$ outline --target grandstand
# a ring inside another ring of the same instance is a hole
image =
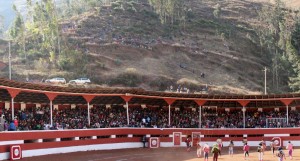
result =
[[[298,101],[300,94],[270,95],[214,95],[156,92],[133,88],[105,88],[89,89],[60,87],[17,82],[4,79],[0,79],[0,94],[2,113],[8,122],[18,120],[18,132],[10,132],[0,133],[0,138],[3,143],[0,147],[0,159],[7,159],[10,145],[17,144],[22,145],[24,152],[24,157],[60,153],[62,149],[68,152],[125,148],[134,148],[141,147],[140,139],[144,134],[148,138],[157,137],[161,147],[184,146],[183,140],[190,135],[212,144],[221,137],[226,145],[229,140],[240,141],[248,137],[250,145],[256,145],[262,137],[270,141],[274,136],[281,137],[283,145],[288,140],[293,140],[297,146],[300,132],[298,128],[284,129],[273,129],[287,127],[299,127]],[[31,153],[34,151],[48,148],[57,149],[37,154]],[[67,148],[81,145],[80,148],[74,149]],[[235,144],[242,147],[242,142]],[[33,132],[29,130],[45,130]],[[179,142],[175,141],[178,135]],[[257,128],[255,130],[246,128]],[[118,146],[112,144],[118,143]]]
[[[279,95],[247,95],[243,96],[233,95],[215,95],[193,94],[170,93],[147,91],[142,89],[118,88],[80,89],[76,88],[58,87],[32,84],[28,83],[23,83],[1,79],[1,105],[5,112],[7,120],[14,120],[17,110],[20,110],[22,103],[22,111],[28,107],[41,107],[41,105],[36,106],[36,104],[42,104],[45,110],[47,106],[49,117],[49,122],[45,122],[53,128],[53,108],[59,109],[79,106],[86,109],[85,115],[88,127],[91,127],[91,111],[96,111],[95,115],[99,111],[97,108],[93,109],[92,107],[111,105],[125,107],[126,111],[123,111],[127,121],[124,126],[131,126],[128,106],[139,106],[144,105],[148,107],[158,107],[163,109],[165,116],[168,120],[165,127],[172,127],[177,125],[171,124],[171,116],[177,113],[170,114],[178,107],[182,110],[192,110],[189,114],[194,116],[198,125],[201,124],[203,126],[200,114],[203,110],[202,116],[207,117],[214,115],[219,118],[218,113],[226,110],[227,114],[236,113],[242,113],[243,117],[242,120],[235,120],[238,122],[243,122],[243,127],[254,127],[246,125],[246,121],[249,122],[246,117],[246,112],[248,117],[253,117],[261,112],[265,120],[269,117],[281,119],[285,118],[286,122],[280,126],[298,126],[289,122],[289,118],[294,117],[298,114],[295,107],[297,107],[299,94]],[[263,111],[270,111],[270,108],[273,108],[274,115],[266,116]],[[269,125],[264,125],[260,123],[260,127],[269,127]],[[289,112],[294,115],[289,117]],[[292,122],[298,122],[294,118]],[[234,124],[233,127],[241,127]],[[12,114],[7,113],[8,109]],[[9,102],[11,102],[11,109]]]

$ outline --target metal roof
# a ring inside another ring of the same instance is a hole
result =
[[[90,104],[124,104],[126,99],[128,99],[130,104],[142,104],[151,105],[166,106],[171,103],[174,106],[181,106],[185,107],[198,106],[197,101],[202,101],[200,105],[207,106],[230,107],[241,107],[243,104],[248,107],[277,107],[289,105],[290,106],[295,106],[299,105],[300,93],[295,93],[276,95],[272,94],[268,95],[236,95],[232,94],[224,95],[196,94],[178,93],[149,91],[139,88],[84,88],[64,87],[40,84],[27,83],[8,80],[0,77],[0,101],[10,101],[12,93],[10,92],[18,92],[13,101],[19,102],[42,103],[49,103],[49,96],[46,94],[53,94],[55,98],[52,103],[59,104],[87,104],[87,97],[90,97]]]

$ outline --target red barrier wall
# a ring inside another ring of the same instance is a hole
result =
[[[270,141],[273,137],[268,135],[279,135],[283,140],[300,141],[300,128],[276,129],[201,129],[157,129],[127,128],[114,128],[112,129],[97,129],[75,130],[51,131],[7,132],[0,133],[0,153],[9,152],[9,146],[18,141],[24,142],[20,144],[23,150],[29,150],[64,147],[84,145],[119,143],[141,142],[141,137],[145,135],[153,137],[159,137],[161,143],[173,143],[173,132],[181,132],[183,136],[181,141],[184,142],[187,136],[191,136],[193,132],[201,132],[202,137],[201,141],[215,141],[221,137],[223,141],[227,141],[231,140],[236,141],[242,141],[246,134],[248,141],[259,141],[263,139],[266,141]],[[8,143],[5,145],[2,143]]]

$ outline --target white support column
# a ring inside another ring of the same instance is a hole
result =
[[[126,108],[127,122],[128,127],[129,125],[129,106],[127,101],[126,104]]]
[[[50,101],[50,124],[52,128],[53,126],[53,108],[52,101]]]
[[[171,105],[169,105],[169,127],[171,124]]]
[[[288,109],[288,104],[286,107],[286,115],[287,121],[286,120],[287,123],[287,127],[289,123],[288,115],[289,117],[288,112],[289,114]]]
[[[245,128],[245,124],[246,124],[245,120],[245,116],[246,108],[244,106],[242,110],[243,112],[243,128]]]
[[[11,98],[11,102],[12,112],[12,120],[14,120],[14,98]]]
[[[88,111],[88,123],[90,126],[91,121],[90,120],[90,106],[89,102],[87,103],[88,109],[87,107]]]
[[[199,106],[199,128],[202,128],[202,108],[203,107]]]

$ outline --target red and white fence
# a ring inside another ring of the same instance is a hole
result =
[[[67,153],[71,152],[95,150],[123,149],[126,148],[135,148],[144,147],[141,138],[146,135],[147,138],[158,138],[157,147],[168,147],[185,146],[185,140],[187,136],[192,137],[195,133],[200,134],[201,142],[211,145],[215,143],[217,139],[221,138],[223,142],[224,146],[228,146],[230,140],[234,140],[235,146],[243,146],[243,141],[245,138],[250,146],[257,146],[262,139],[269,145],[269,142],[275,137],[280,138],[284,147],[288,141],[292,142],[294,146],[300,146],[300,128],[276,129],[197,129],[163,129],[131,128],[112,128],[110,129],[107,128],[103,129],[70,130],[56,131],[34,131],[0,132],[0,160],[10,159],[10,148],[14,145],[20,145],[22,150],[21,157],[27,157],[50,154]]]

